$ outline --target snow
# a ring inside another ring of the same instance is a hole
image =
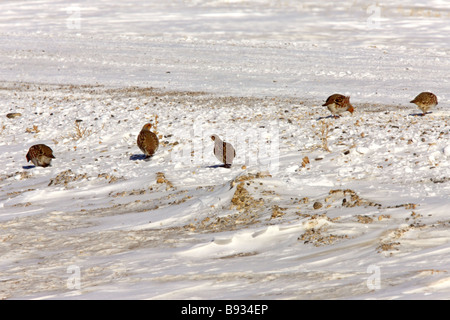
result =
[[[3,1],[0,22],[0,157],[0,299],[448,299],[450,295],[450,223],[448,216],[450,181],[450,149],[447,107],[450,65],[449,3],[445,1],[345,1],[337,2],[256,0],[250,1],[201,0],[149,1],[77,1]],[[154,158],[146,162],[136,144],[137,134],[147,120],[157,125],[161,146]],[[221,167],[212,153],[213,144],[209,136],[214,133],[235,146],[238,154],[231,169]],[[322,104],[333,93],[349,94],[356,111],[334,120]],[[24,159],[29,146],[43,142],[52,148],[56,157],[49,168],[35,167]],[[438,97],[439,105],[424,117],[410,101],[421,91],[433,91]],[[17,118],[6,118],[7,113],[21,113]]]

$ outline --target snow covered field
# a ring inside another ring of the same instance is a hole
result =
[[[144,5],[139,1],[2,1],[0,23],[0,299],[450,299],[450,140],[448,107],[450,62],[450,3],[446,1],[378,1],[358,0],[335,2],[274,0],[234,1],[192,0],[152,1]],[[144,122],[153,122],[160,137],[161,147],[151,161],[145,161],[135,141]],[[237,157],[231,169],[221,168],[212,153],[213,143],[209,137],[213,132],[235,145]],[[356,111],[334,120],[322,104],[333,93],[349,94]],[[56,157],[49,168],[36,168],[24,158],[29,146],[43,142],[52,148]],[[421,91],[435,92],[440,104],[424,118],[410,101]],[[21,113],[10,119],[8,113]]]

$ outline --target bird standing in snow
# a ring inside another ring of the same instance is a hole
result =
[[[437,97],[433,93],[429,92],[422,92],[413,99],[413,100],[409,102],[412,103],[416,104],[423,113],[422,116],[423,116],[430,110],[438,104]]]
[[[137,144],[140,149],[144,154],[146,159],[152,157],[157,150],[159,146],[159,140],[156,134],[150,130],[152,126],[149,122],[142,127],[142,128],[137,138]]]
[[[51,148],[44,144],[37,144],[30,147],[28,152],[26,155],[27,162],[32,161],[32,163],[36,166],[46,167],[50,165],[53,158],[54,159],[55,158],[53,154],[53,152]]]
[[[215,134],[210,137],[215,142],[213,152],[216,157],[219,161],[223,163],[225,168],[230,168],[234,159],[236,155],[235,149],[234,148],[230,143],[222,141],[218,136],[218,135]]]
[[[334,118],[336,118],[340,117],[342,113],[348,111],[353,114],[354,110],[353,106],[351,105],[349,100],[350,98],[349,96],[345,96],[340,94],[334,94],[330,96],[329,96],[326,101],[322,106],[326,106],[328,109],[332,114]]]

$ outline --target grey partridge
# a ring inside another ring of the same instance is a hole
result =
[[[328,109],[332,114],[334,118],[340,117],[342,113],[348,111],[353,114],[355,108],[351,105],[350,101],[350,97],[339,94],[334,94],[330,96],[329,96],[326,101],[322,106],[326,106]]]
[[[213,152],[216,157],[219,161],[223,163],[225,168],[230,168],[234,159],[236,155],[236,152],[234,148],[230,143],[222,141],[219,137],[219,136],[215,134],[211,136],[211,138],[214,142],[214,147]]]
[[[149,122],[142,127],[142,128],[137,138],[137,144],[140,149],[144,154],[146,159],[147,158],[151,157],[154,155],[157,150],[159,146],[159,140],[156,134],[150,130],[152,126]]]
[[[53,152],[51,148],[44,144],[37,144],[30,147],[28,152],[26,155],[27,162],[32,161],[32,163],[36,166],[46,167],[50,165],[53,158],[54,159],[55,158],[53,154]]]
[[[423,116],[430,110],[438,104],[438,103],[436,95],[430,92],[422,92],[414,98],[410,103],[412,103],[416,104],[423,113],[422,116]]]

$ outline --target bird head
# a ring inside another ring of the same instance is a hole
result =
[[[348,111],[353,114],[354,110],[354,107],[351,105],[350,100],[350,96],[347,96],[345,99],[346,104],[348,104],[349,108],[348,106]]]
[[[151,123],[147,123],[143,126],[142,130],[150,130],[152,126],[152,124]]]

